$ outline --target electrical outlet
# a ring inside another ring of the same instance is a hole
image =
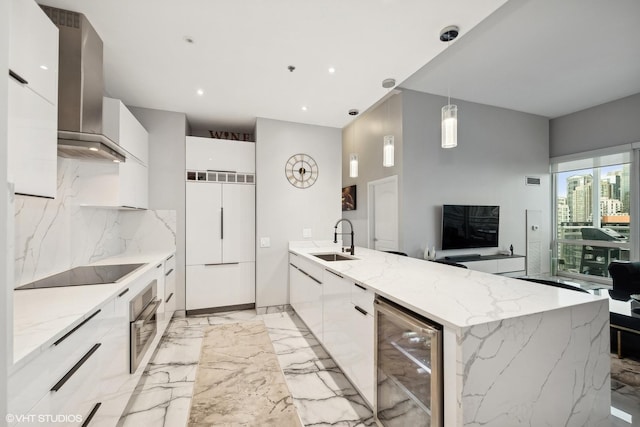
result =
[[[260,240],[260,247],[263,248],[269,248],[270,246],[270,238],[268,237],[261,237]]]
[[[303,228],[303,238],[311,238],[312,236],[312,229],[310,228]]]

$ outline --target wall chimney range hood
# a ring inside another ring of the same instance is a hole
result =
[[[58,95],[58,156],[67,158],[101,160],[124,162],[128,153],[116,143],[103,134],[102,119],[102,108],[104,88],[103,73],[103,42],[88,20],[83,14],[42,5],[40,6],[59,29],[59,72]]]

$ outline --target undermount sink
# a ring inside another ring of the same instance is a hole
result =
[[[357,260],[357,258],[337,253],[324,253],[322,254],[312,254],[312,255],[321,259],[325,261],[331,261],[329,262],[336,261]]]

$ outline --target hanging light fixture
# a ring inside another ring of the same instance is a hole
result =
[[[349,176],[352,178],[358,178],[358,156],[355,152],[351,152],[349,159]],[[356,143],[356,135],[355,131],[356,123],[355,121],[352,123],[353,131],[352,148],[354,148]],[[349,110],[349,115],[355,116],[360,112],[356,109]]]
[[[394,135],[388,134],[383,137],[383,167],[394,167]],[[382,81],[382,87],[388,89],[395,87],[395,79],[391,78],[388,78]],[[389,129],[390,115],[389,110],[390,106],[390,102],[391,96],[385,102],[387,106],[387,118],[386,122],[387,132]]]
[[[448,104],[442,107],[441,126],[441,144],[442,148],[453,148],[457,146],[457,115],[458,109],[456,105],[451,104],[450,93],[450,83],[447,86],[447,90]],[[449,47],[449,43],[457,37],[459,33],[459,28],[456,26],[450,26],[443,29],[440,34],[440,40],[447,43],[447,48]]]

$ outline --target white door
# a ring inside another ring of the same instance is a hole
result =
[[[368,183],[369,207],[369,246],[377,250],[398,250],[398,192],[397,175],[384,179]]]
[[[222,253],[221,230],[222,226],[221,209],[221,184],[205,182],[186,182],[186,265],[214,264],[222,262]]]
[[[527,241],[526,256],[526,275],[533,275],[540,274],[542,269],[541,265],[542,259],[542,232],[540,228],[542,217],[542,212],[539,210],[526,210],[526,225],[527,229],[526,236]]]
[[[255,258],[255,186],[251,185],[233,184],[224,184],[222,188],[223,229],[222,250],[223,258],[223,262],[227,263],[234,262],[252,262]]]

